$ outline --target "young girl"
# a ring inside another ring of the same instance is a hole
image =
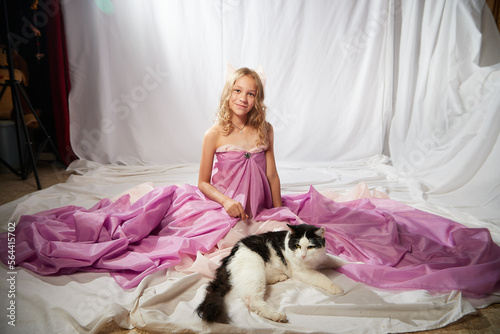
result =
[[[266,107],[264,103],[264,91],[262,81],[256,72],[247,68],[241,68],[233,73],[227,81],[223,90],[218,116],[217,124],[212,127],[205,133],[202,148],[198,186],[201,191],[209,198],[223,205],[229,216],[247,219],[251,213],[248,207],[246,213],[244,206],[248,203],[241,203],[216,189],[211,183],[213,159],[217,151],[230,149],[256,153],[261,151],[265,151],[266,169],[266,174],[271,190],[273,207],[278,207],[282,205],[281,199],[280,182],[276,167],[273,148],[273,128],[266,120]]]

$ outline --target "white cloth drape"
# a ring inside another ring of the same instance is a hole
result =
[[[465,207],[479,217],[492,216],[491,209],[497,209],[495,217],[499,218],[500,198],[500,38],[489,9],[482,1],[402,1],[401,35],[397,68],[397,89],[395,106],[389,134],[390,152],[394,164],[402,173],[419,181],[423,190],[436,203]]]
[[[445,203],[452,201],[459,205],[479,208],[500,206],[500,149],[499,145],[500,121],[500,37],[485,1],[443,1],[360,0],[356,1],[254,0],[140,1],[122,0],[102,9],[93,1],[63,1],[72,86],[69,100],[71,121],[71,140],[74,150],[80,158],[102,163],[139,164],[174,164],[198,162],[203,132],[212,125],[224,80],[226,63],[231,62],[235,67],[263,65],[267,76],[266,99],[269,120],[274,126],[276,134],[276,157],[278,162],[323,163],[355,160],[381,154],[388,155],[402,177],[420,183],[423,193]]]

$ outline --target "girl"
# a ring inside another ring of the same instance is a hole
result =
[[[225,195],[215,188],[211,183],[213,159],[218,149],[230,149],[254,152],[264,151],[266,160],[266,174],[271,190],[273,207],[278,207],[282,205],[281,199],[280,182],[276,167],[273,148],[273,127],[265,121],[266,109],[264,102],[264,93],[262,81],[256,72],[247,68],[241,68],[233,73],[227,81],[222,93],[217,123],[205,133],[202,148],[199,176],[198,187],[206,196],[222,205],[229,216],[247,219],[251,213],[247,206],[247,213],[242,205],[246,204]]]

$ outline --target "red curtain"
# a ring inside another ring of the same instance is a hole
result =
[[[57,147],[60,155],[66,164],[68,164],[77,158],[71,147],[70,140],[68,98],[71,86],[70,82],[68,61],[66,49],[66,43],[64,25],[60,1],[51,0],[49,5],[58,7],[52,7],[50,18],[47,24],[47,44],[50,72],[50,82],[55,125],[57,141]]]

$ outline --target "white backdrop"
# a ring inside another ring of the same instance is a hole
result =
[[[489,10],[483,1],[314,0],[217,0],[80,1],[68,0],[63,2],[72,86],[70,95],[71,139],[73,149],[80,158],[98,162],[131,165],[198,163],[203,133],[213,122],[224,79],[226,63],[231,62],[235,67],[263,65],[267,76],[266,103],[269,108],[268,119],[276,129],[276,161],[301,164],[351,161],[381,154],[389,156],[404,178],[415,179],[422,184],[422,191],[436,199],[474,207],[496,204],[500,207],[500,144],[500,38]]]

